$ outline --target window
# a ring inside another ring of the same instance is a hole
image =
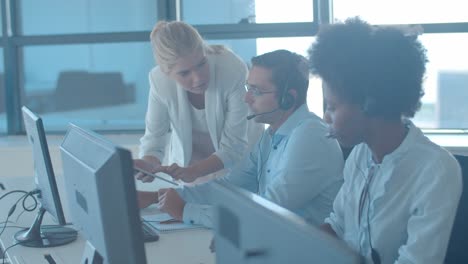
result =
[[[24,104],[43,116],[46,129],[60,131],[67,127],[68,122],[72,122],[78,125],[100,130],[127,130],[144,128],[144,119],[148,95],[148,73],[154,64],[149,42],[143,43],[120,43],[85,45],[33,46],[24,48],[24,63],[25,67],[24,84]]]
[[[426,78],[424,84],[425,94],[422,100],[423,104],[421,109],[417,114],[414,121],[420,126],[426,128],[438,128],[451,129],[468,128],[468,104],[465,102],[468,97],[468,63],[468,52],[466,48],[468,45],[468,33],[446,33],[442,34],[424,34],[420,38],[428,53],[429,62],[427,66]]]
[[[188,23],[196,25],[207,24],[231,24],[253,22],[255,18],[254,0],[227,0],[223,1],[205,0],[200,0],[196,1],[190,0],[181,1],[182,11],[182,20]]]
[[[406,1],[408,0],[385,0],[381,1],[369,0],[333,0],[333,13],[335,21],[343,21],[347,18],[352,17],[359,16],[366,21],[372,24],[413,24],[444,23],[468,22],[468,17],[466,14],[466,0],[450,0],[438,1],[416,0]]]
[[[209,43],[219,43],[227,45],[248,63],[253,56],[277,49],[287,49],[306,56],[318,28],[316,0],[296,0],[282,1],[260,0],[202,0],[198,1],[184,0],[131,0],[72,0],[68,1],[54,0],[20,0],[9,2],[16,19],[10,22],[14,36],[1,36],[0,46],[2,58],[8,49],[9,64],[0,63],[0,76],[15,84],[13,101],[25,104],[42,115],[47,130],[64,131],[69,120],[94,130],[143,130],[148,91],[147,73],[155,65],[149,45],[149,32],[158,20],[178,17],[195,26]],[[422,109],[414,119],[417,124],[426,128],[468,128],[468,122],[459,116],[468,116],[468,106],[459,100],[466,98],[468,67],[464,62],[468,60],[468,53],[464,48],[468,43],[468,18],[464,13],[464,0],[431,1],[417,0],[412,1],[398,0],[375,1],[369,0],[334,0],[331,8],[335,20],[341,20],[358,15],[373,24],[423,23],[426,33],[420,38],[428,50],[429,60]],[[0,107],[0,133],[16,134],[23,131],[19,104],[7,109]],[[123,91],[119,96],[84,97],[78,100],[73,90],[97,87],[101,81],[113,83]],[[320,80],[311,79],[308,97],[309,109],[322,116],[322,97]],[[74,78],[87,81],[78,88],[67,84]]]
[[[275,1],[265,0],[241,0],[221,1],[211,0],[193,1],[187,0],[182,2],[182,16],[183,20],[189,23],[197,25],[214,24],[221,24],[214,28],[220,33],[219,36],[223,37],[223,24],[256,24],[282,23],[291,25],[295,23],[314,21],[314,1],[310,0]],[[314,39],[312,36],[317,32],[312,26],[307,26],[303,33],[302,27],[292,28],[293,31],[284,37],[270,37],[279,28],[276,25],[271,28],[262,28],[262,32],[258,32],[259,37],[246,39],[241,35],[237,36],[242,39],[210,39],[218,36],[209,34],[208,39],[208,43],[213,44],[224,44],[230,48],[248,64],[253,56],[279,49],[286,49],[307,57],[307,51]],[[307,99],[310,110],[321,116],[323,115],[323,108],[321,82],[316,78],[311,77],[310,82]],[[306,35],[299,37],[285,37],[290,35]],[[266,35],[270,36],[268,37],[260,37]],[[204,28],[201,28],[202,35]],[[270,29],[273,33],[267,32]]]
[[[4,60],[3,53],[3,48],[0,48],[0,59],[2,63],[0,63],[0,133],[5,133],[7,130],[6,113],[5,100],[6,102],[5,89],[4,66],[3,61]]]
[[[424,84],[425,95],[422,99],[423,104],[420,111],[416,114],[414,121],[417,125],[423,128],[448,129],[468,129],[468,106],[465,102],[465,98],[468,98],[468,65],[464,62],[468,61],[468,52],[465,48],[468,44],[468,21],[465,10],[466,0],[429,1],[419,0],[406,1],[402,0],[391,0],[383,1],[361,0],[350,1],[346,0],[333,0],[333,7],[334,21],[343,21],[347,18],[358,16],[372,24],[422,24],[426,33],[418,37],[426,48],[429,61]]]
[[[157,1],[151,0],[101,0],[97,1],[89,0],[43,0],[39,1],[35,0],[16,0],[18,3],[18,7],[21,19],[22,30],[22,35],[38,35],[61,34],[84,33],[113,32],[120,32],[150,30],[156,21],[157,7]]]
[[[182,1],[182,19],[191,24],[215,24],[270,23],[313,22],[313,1],[309,0],[296,0],[282,1],[260,0],[227,0],[223,1],[211,0],[200,0],[196,1],[190,0]]]
[[[2,44],[8,47],[8,64],[1,63],[2,72],[9,72],[8,76],[2,76],[15,86],[10,88],[15,92],[7,99],[13,103],[6,108],[0,108],[0,133],[16,134],[23,131],[20,107],[24,104],[43,116],[46,130],[64,132],[67,128],[68,122],[73,122],[84,127],[95,130],[143,130],[148,92],[148,72],[155,64],[149,44],[149,32],[158,19],[158,11],[163,1],[145,0],[128,1],[124,0],[72,0],[68,1],[50,0],[39,1],[27,0],[9,1],[10,11],[17,16],[8,16],[5,24],[10,24],[12,35],[2,36]],[[0,91],[1,97],[6,93]],[[6,25],[1,25],[4,31]]]

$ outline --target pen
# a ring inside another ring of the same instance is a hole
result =
[[[144,174],[161,180],[176,186],[178,186],[178,184],[172,181],[168,180],[153,173],[151,173],[145,170],[141,169],[137,167],[134,167],[135,170]]]

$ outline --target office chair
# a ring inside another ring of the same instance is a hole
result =
[[[468,180],[468,156],[454,155],[460,165],[462,170],[463,186],[463,191],[460,200],[450,238],[445,260],[445,264],[451,264],[468,263],[468,220],[468,186],[467,188]]]

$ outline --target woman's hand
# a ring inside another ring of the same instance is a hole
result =
[[[191,182],[195,181],[197,178],[201,176],[194,167],[191,166],[187,167],[180,167],[178,164],[174,163],[172,165],[164,167],[164,171],[165,173],[170,175],[173,179],[177,180],[181,180],[188,183]]]
[[[161,166],[161,165],[158,159],[153,157],[145,157],[142,159],[137,159],[133,160],[134,168],[138,168],[151,173],[164,172],[165,167]],[[154,177],[148,175],[141,172],[137,172],[135,175],[136,179],[137,179],[143,182],[152,182],[154,179]]]

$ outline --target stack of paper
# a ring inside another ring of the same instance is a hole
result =
[[[161,214],[146,215],[142,215],[143,222],[144,221],[148,223],[158,231],[162,233],[167,232],[184,230],[206,228],[201,225],[199,225],[187,224],[176,220],[172,218],[169,214],[165,213],[159,213]]]

